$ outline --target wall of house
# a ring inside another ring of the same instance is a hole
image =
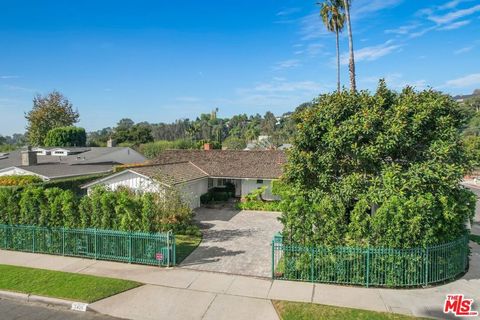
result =
[[[160,184],[155,182],[151,179],[129,172],[113,177],[100,184],[105,186],[110,190],[114,191],[120,187],[127,187],[135,191],[142,192],[163,192],[166,187]],[[177,187],[180,193],[182,200],[189,204],[192,209],[200,207],[200,196],[208,191],[208,186],[207,179],[203,179],[186,183]],[[88,193],[90,193],[93,187],[88,187]]]
[[[260,181],[256,179],[242,179],[241,190],[241,196],[244,197],[250,193],[252,191],[261,187],[266,186],[267,188],[263,195],[262,196],[264,200],[279,200],[279,197],[272,194],[271,191],[271,184],[273,180],[264,180],[266,179]]]
[[[200,207],[200,195],[207,193],[208,189],[208,178],[189,182],[178,187],[183,200],[189,204],[192,209]]]
[[[160,185],[151,180],[130,172],[126,172],[123,174],[112,177],[105,181],[100,184],[103,185],[109,189],[114,191],[120,187],[127,187],[133,190],[143,192],[157,192],[161,190]],[[90,193],[93,187],[89,187],[88,192]]]

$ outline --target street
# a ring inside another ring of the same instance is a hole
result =
[[[0,318],[4,320],[63,320],[67,319],[80,320],[113,320],[117,318],[99,315],[89,312],[86,313],[70,311],[42,306],[17,302],[6,300],[0,300]]]

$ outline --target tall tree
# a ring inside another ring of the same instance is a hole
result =
[[[349,73],[350,77],[351,91],[354,92],[356,91],[356,81],[355,66],[354,55],[353,40],[353,36],[351,24],[350,10],[351,2],[353,0],[343,0],[344,2],[344,6],[347,24],[348,33],[349,45]]]
[[[31,145],[42,146],[48,132],[54,128],[70,126],[79,121],[79,115],[78,111],[74,111],[72,105],[67,98],[57,91],[54,91],[45,96],[37,95],[33,100],[33,109],[24,115],[28,122],[27,131],[28,140]]]
[[[337,89],[339,93],[341,91],[340,72],[340,63],[339,40],[339,33],[343,32],[345,18],[344,7],[342,0],[327,0],[321,4],[320,15],[324,24],[328,31],[335,32],[336,38],[337,67]]]

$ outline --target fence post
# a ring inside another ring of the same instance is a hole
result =
[[[8,233],[8,229],[7,225],[3,225],[4,229],[4,248],[5,250],[7,249],[8,239],[7,241]]]
[[[62,256],[65,256],[65,227],[62,227]]]
[[[32,252],[35,253],[35,227],[31,227],[32,229]]]
[[[172,233],[172,242],[173,240],[172,247],[172,257],[173,263],[172,261],[172,266],[175,266],[176,264],[176,246],[175,235],[176,234]]]
[[[170,246],[170,240],[171,230],[167,232],[167,267],[170,267],[170,263],[171,257],[170,258],[171,253]]]
[[[311,271],[310,269],[311,277],[311,282],[314,282],[314,257],[315,253],[314,249],[315,250],[313,246],[311,248]]]
[[[128,249],[129,253],[129,263],[133,262],[132,261],[132,234],[129,230],[128,234],[129,238],[128,239],[129,251]]]
[[[370,265],[370,249],[368,244],[367,248],[366,267],[366,286],[368,289],[369,285],[369,281]]]
[[[427,248],[425,250],[425,286],[428,286],[428,261],[429,257],[428,252],[428,245]]]
[[[272,239],[271,248],[272,246],[271,255],[271,265],[272,279],[275,279],[275,273],[274,268],[275,268],[274,264],[275,258],[275,239]]]
[[[94,258],[96,261],[97,257],[97,228],[94,228]]]

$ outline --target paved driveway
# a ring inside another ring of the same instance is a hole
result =
[[[281,224],[277,219],[280,215],[279,213],[249,211],[245,210],[241,211],[228,209],[212,209],[202,208],[196,211],[196,219],[200,224],[204,235],[203,240],[199,247],[181,263],[180,267],[192,269],[262,277],[271,277],[271,241],[274,234],[282,229]]]

